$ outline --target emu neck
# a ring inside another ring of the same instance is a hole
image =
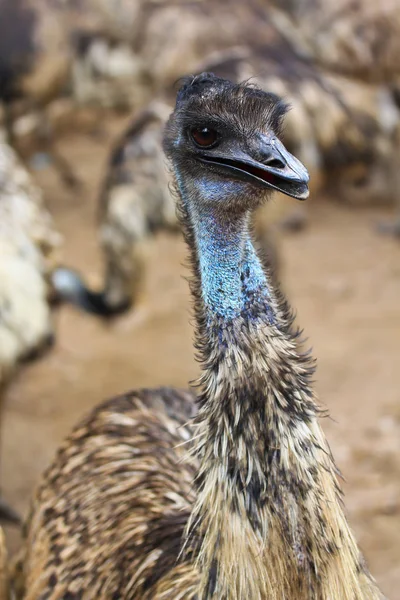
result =
[[[209,319],[217,318],[223,323],[229,323],[234,319],[245,315],[252,307],[254,296],[257,295],[257,300],[262,303],[267,311],[269,294],[267,280],[252,244],[249,233],[249,220],[250,216],[248,212],[230,214],[224,213],[212,208],[196,208],[191,213],[200,270],[202,297]]]
[[[370,578],[344,516],[340,502],[335,466],[325,439],[317,421],[318,411],[310,385],[314,364],[309,355],[301,353],[286,303],[273,288],[256,255],[248,231],[249,214],[245,212],[228,214],[197,198],[186,197],[181,185],[181,220],[192,255],[194,278],[191,285],[196,313],[196,346],[203,371],[198,381],[199,412],[194,423],[194,453],[200,464],[196,480],[197,497],[187,529],[186,549],[194,556],[200,572],[199,600],[266,600],[310,600],[365,600],[380,598],[379,592]]]

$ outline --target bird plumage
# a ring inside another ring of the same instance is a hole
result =
[[[314,362],[303,350],[288,306],[257,258],[249,232],[249,216],[274,186],[301,199],[307,196],[308,175],[303,166],[285,150],[277,136],[285,107],[277,97],[254,87],[233,84],[207,73],[184,82],[164,135],[164,148],[172,164],[178,195],[178,212],[190,253],[193,276],[191,284],[196,324],[195,349],[203,372],[196,383],[197,396],[171,389],[132,392],[98,407],[77,427],[59,451],[37,491],[25,532],[25,545],[15,576],[17,597],[27,600],[66,598],[183,599],[268,600],[370,600],[382,598],[363,561],[344,515],[334,461],[318,422],[319,410],[311,385]]]
[[[176,563],[179,556],[181,539],[193,499],[194,466],[185,460],[186,445],[192,435],[187,423],[195,412],[194,396],[187,392],[164,388],[157,390],[144,390],[122,396],[100,406],[74,430],[58,453],[56,462],[47,471],[32,507],[33,514],[26,542],[26,554],[24,558],[24,599],[37,599],[46,589],[50,598],[78,598],[80,592],[87,599],[110,599],[119,593],[123,598],[162,598],[161,590],[171,578],[188,578],[188,569]],[[172,597],[179,597],[169,588]],[[110,508],[114,514],[110,521]],[[68,554],[68,566],[64,559]]]
[[[39,355],[53,343],[54,335],[53,323],[49,301],[49,273],[52,269],[61,239],[44,204],[42,195],[12,149],[0,139],[0,393],[4,393],[4,388],[21,362]],[[0,518],[13,522],[19,522],[19,516],[0,498]],[[2,420],[0,411],[0,426]]]
[[[44,204],[42,195],[26,170],[21,164],[13,150],[5,142],[0,142],[0,384],[4,383],[19,361],[26,358],[37,352],[53,339],[53,326],[48,299],[49,287],[48,280],[49,274],[54,264],[61,239]]]

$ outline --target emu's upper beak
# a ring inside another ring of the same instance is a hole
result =
[[[278,139],[273,136],[261,135],[257,141],[257,145],[254,154],[261,160],[254,160],[250,153],[245,152],[241,149],[236,149],[224,156],[212,155],[203,155],[200,160],[226,168],[233,175],[242,180],[260,184],[265,187],[275,189],[285,194],[301,200],[307,199],[309,192],[308,186],[309,178],[308,172],[302,163],[292,155]]]

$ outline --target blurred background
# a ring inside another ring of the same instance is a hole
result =
[[[100,400],[135,387],[165,385],[185,386],[199,371],[193,357],[190,304],[184,268],[185,250],[176,221],[160,141],[180,76],[205,70],[239,81],[247,79],[284,97],[291,105],[283,135],[287,147],[306,164],[311,176],[311,197],[305,204],[277,195],[255,218],[255,234],[259,245],[273,265],[318,360],[316,386],[321,402],[331,413],[323,425],[344,478],[347,511],[372,572],[389,598],[400,600],[400,0],[220,0],[0,0],[0,280],[1,488],[3,508],[24,515],[38,479],[73,424]],[[18,525],[4,524],[11,555],[21,545]]]

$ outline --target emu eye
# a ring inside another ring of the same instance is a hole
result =
[[[213,146],[217,141],[219,136],[217,131],[211,128],[207,127],[203,127],[201,128],[195,128],[191,130],[191,136],[194,141],[196,145],[205,148]]]

